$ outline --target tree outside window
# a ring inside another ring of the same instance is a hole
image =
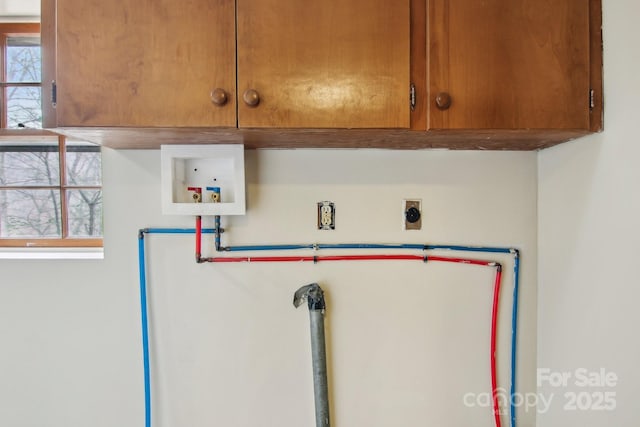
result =
[[[102,220],[101,159],[100,147],[89,143],[70,140],[42,129],[41,82],[41,50],[38,24],[0,24],[2,75],[0,83],[2,90],[0,103],[2,128],[0,135],[0,246],[102,246]]]

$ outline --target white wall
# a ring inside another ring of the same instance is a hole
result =
[[[192,236],[147,236],[152,330],[154,427],[188,425],[305,427],[313,425],[308,314],[291,306],[293,292],[302,285],[318,281],[328,294],[327,324],[331,399],[334,426],[492,426],[491,408],[465,408],[463,394],[489,392],[489,332],[493,270],[474,266],[393,262],[373,263],[195,265]],[[244,217],[224,218],[224,244],[302,242],[416,242],[517,246],[523,250],[519,378],[521,392],[535,392],[537,236],[536,221],[536,153],[343,150],[247,151],[248,213]],[[0,261],[2,280],[0,287],[0,425],[16,427],[143,427],[143,398],[137,270],[137,229],[148,226],[192,226],[191,218],[167,217],[160,214],[158,151],[104,151],[105,261]],[[512,278],[510,256],[481,256],[505,263],[498,351],[500,386],[508,388]],[[422,232],[400,231],[402,198],[421,197],[425,208]],[[314,230],[316,201],[333,200],[337,207],[337,230],[331,232]],[[520,427],[533,427],[536,411],[521,414]],[[204,252],[212,254],[211,240],[207,240]]]
[[[40,9],[40,0],[0,0],[0,22],[22,21],[20,22],[29,21],[39,21]]]
[[[547,396],[555,395],[554,403],[548,413],[538,415],[539,426],[634,426],[640,423],[636,400],[640,392],[640,343],[638,337],[640,291],[636,268],[640,257],[640,233],[638,229],[640,214],[639,184],[640,180],[638,126],[640,115],[640,51],[637,46],[640,34],[637,18],[640,14],[640,3],[636,0],[604,1],[605,131],[601,134],[543,151],[539,154],[539,270],[538,363],[540,368],[575,374],[576,369],[584,368],[593,373],[601,368],[618,376],[617,385],[610,387],[577,387],[573,376],[564,387],[552,387],[546,380],[538,390]],[[564,405],[570,403],[564,393],[582,394],[583,406],[589,399],[598,399],[601,392],[615,392],[616,410],[566,410]]]

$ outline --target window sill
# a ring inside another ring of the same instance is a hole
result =
[[[103,248],[0,248],[0,259],[17,259],[21,260],[38,259],[42,260],[65,259],[81,260],[82,259],[92,260],[99,259],[104,259],[104,253]]]

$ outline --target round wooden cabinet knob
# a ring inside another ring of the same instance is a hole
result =
[[[243,100],[247,106],[252,107],[256,107],[260,102],[260,97],[257,91],[253,89],[248,89],[244,92],[243,96]]]
[[[437,94],[435,99],[436,105],[439,109],[444,110],[448,109],[451,105],[452,100],[450,94],[446,92],[441,92]]]
[[[221,88],[217,88],[211,91],[211,99],[212,103],[218,106],[222,106],[226,104],[228,100],[228,96],[226,92],[226,91]]]

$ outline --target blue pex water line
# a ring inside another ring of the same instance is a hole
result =
[[[501,253],[514,255],[514,280],[512,314],[511,355],[511,374],[510,397],[509,401],[510,409],[510,427],[516,427],[516,412],[515,401],[516,387],[517,341],[517,334],[519,295],[519,266],[520,262],[519,253],[516,249],[501,247],[466,246],[462,245],[433,245],[411,244],[365,244],[356,243],[352,244],[326,244],[270,245],[254,245],[225,247],[224,251],[259,251],[282,250],[309,249],[404,249],[427,250],[445,250],[486,253]]]
[[[141,318],[144,376],[145,404],[145,427],[151,427],[151,395],[150,372],[149,343],[149,334],[147,310],[146,274],[146,269],[144,245],[144,233],[141,229],[139,233],[138,247],[139,251],[139,265],[140,287]]]
[[[516,366],[517,362],[516,358],[517,340],[518,309],[519,293],[519,275],[520,255],[518,250],[514,250],[514,280],[512,312],[512,326],[511,359],[511,378],[510,401],[510,405],[511,427],[516,427],[516,409],[515,405],[516,385]]]
[[[514,255],[514,280],[512,314],[511,352],[510,416],[510,427],[516,427],[516,410],[515,405],[517,350],[517,336],[519,288],[520,254],[518,250],[514,248],[450,245],[396,244],[372,244],[350,243],[348,244],[301,244],[279,245],[255,245],[222,247],[222,251],[262,251],[308,249],[403,249],[426,250],[445,250],[488,253],[505,253]],[[195,234],[195,228],[146,228],[139,231],[139,249],[140,287],[142,331],[145,392],[145,427],[151,427],[151,400],[148,326],[146,292],[146,281],[144,243],[144,234]],[[202,234],[215,234],[217,246],[219,244],[220,233],[216,234],[215,229],[219,229],[219,222],[216,222],[216,228],[210,229],[202,229]]]
[[[498,253],[513,253],[514,249],[509,248],[495,247],[468,246],[452,245],[424,245],[424,250],[436,250],[440,249],[445,250],[464,251],[473,252]]]
[[[497,247],[462,246],[450,245],[425,245],[425,250],[436,249],[474,252],[495,253],[511,253],[514,257],[514,282],[513,293],[512,316],[511,353],[511,374],[510,397],[509,401],[510,407],[510,427],[516,427],[516,409],[515,404],[517,365],[517,333],[518,317],[519,295],[519,285],[520,255],[518,249]]]
[[[222,250],[231,252],[240,251],[256,251],[310,249],[399,249],[422,250],[447,250],[490,253],[513,253],[515,250],[508,248],[449,245],[400,244],[379,244],[357,243],[349,243],[345,244],[296,244],[274,245],[257,245],[231,246],[223,247]]]
[[[294,244],[272,245],[259,245],[237,246],[231,246],[223,247],[222,250],[231,252],[246,251],[260,251],[283,250],[314,249],[411,249],[422,250],[426,247],[421,244],[401,244],[397,245],[389,244],[357,244]]]
[[[353,244],[351,243],[349,244],[319,244],[315,246],[319,249],[409,249],[424,250],[425,246],[421,244],[363,244],[357,243]]]
[[[237,251],[260,251],[283,250],[310,249],[314,249],[314,245],[298,245],[294,244],[292,245],[284,244],[282,245],[257,245],[241,246],[237,246],[225,247],[221,249],[224,251],[228,251],[232,252]]]
[[[140,230],[140,233],[153,234],[195,234],[195,228],[146,228]],[[215,229],[204,229],[203,227],[202,232],[204,234],[215,234]]]
[[[514,279],[512,313],[511,353],[511,374],[510,397],[509,401],[510,409],[510,427],[516,427],[516,410],[515,403],[516,387],[517,365],[517,335],[519,296],[520,255],[517,249],[497,247],[458,246],[455,245],[425,245],[425,250],[436,249],[474,252],[495,253],[511,253],[514,257]]]

